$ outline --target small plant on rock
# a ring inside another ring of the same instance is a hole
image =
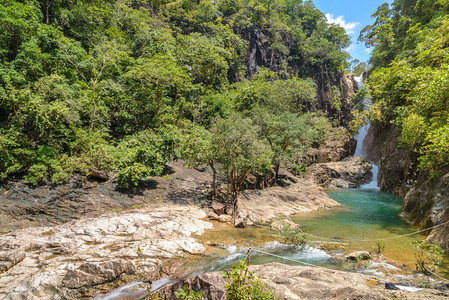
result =
[[[307,232],[300,229],[296,224],[292,225],[288,223],[283,222],[281,228],[278,229],[279,233],[279,236],[285,241],[283,242],[290,245],[294,245],[300,248],[301,250],[305,248],[305,246],[309,245],[310,241],[308,238],[308,234]]]
[[[379,241],[378,241],[376,245],[376,249],[375,251],[380,254],[381,252],[382,254],[385,250],[385,242]]]
[[[198,300],[202,298],[203,296],[201,292],[196,292],[195,290],[191,289],[189,289],[187,285],[183,285],[185,286],[181,289],[174,293],[177,298],[187,300]]]
[[[428,274],[435,271],[438,267],[442,260],[443,251],[440,246],[433,244],[429,244],[422,240],[423,241],[416,241],[411,244],[415,248],[414,252],[416,261],[415,262],[416,270],[425,274]]]
[[[275,300],[279,299],[275,297],[274,292],[269,290],[266,286],[258,277],[253,275],[248,269],[248,267],[244,261],[240,261],[239,265],[235,267],[231,270],[224,271],[224,277],[231,280],[229,283],[225,282],[226,294],[226,300],[239,300],[243,299],[260,300]]]

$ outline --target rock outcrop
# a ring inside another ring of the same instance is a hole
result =
[[[366,159],[358,157],[349,157],[338,162],[324,163],[312,165],[302,177],[303,179],[308,180],[325,188],[356,188],[371,181],[372,177],[372,171],[371,173],[372,165]]]
[[[212,228],[212,224],[203,220],[206,216],[205,212],[195,207],[164,204],[160,207],[153,207],[124,212],[117,214],[108,214],[96,218],[79,220],[52,227],[35,227],[16,231],[0,236],[0,298],[19,299],[61,299],[74,298],[99,285],[137,274],[143,275],[146,280],[156,280],[170,267],[163,263],[164,260],[205,253],[206,248],[190,235],[200,234],[206,229]]]
[[[432,289],[424,289],[420,292],[412,293],[395,290],[386,290],[383,283],[379,283],[379,279],[363,274],[337,271],[316,267],[290,266],[278,263],[270,263],[265,265],[253,266],[249,269],[264,282],[268,288],[273,290],[278,298],[287,300],[316,299],[386,299],[447,299],[449,294],[444,292]],[[199,292],[202,292],[206,299],[211,300],[221,300],[224,293],[224,285],[225,281],[221,272],[216,272],[194,276],[167,286],[156,292],[164,299],[171,300],[175,300],[174,293],[185,285]]]
[[[372,124],[363,145],[368,151],[366,152],[368,159],[373,160],[379,167],[378,182],[381,190],[392,193],[404,199],[403,210],[402,216],[406,218],[421,229],[438,226],[430,231],[427,240],[432,243],[435,243],[449,250],[449,223],[449,199],[449,173],[445,173],[441,174],[437,177],[433,177],[424,172],[420,172],[417,167],[418,163],[418,154],[409,147],[400,145],[398,140],[401,134],[400,129],[393,125],[389,125],[383,126],[379,124]]]
[[[318,148],[309,148],[305,150],[301,161],[307,165],[319,163],[337,162],[341,160],[354,154],[356,147],[357,142],[347,129],[341,127],[337,128],[333,128],[327,133],[323,144]]]
[[[87,182],[79,178],[73,178],[69,183],[56,186],[48,186],[32,187],[22,182],[11,182],[0,187],[0,233],[5,233],[15,230],[35,226],[51,226],[86,217],[90,218],[100,216],[106,212],[119,211],[150,205],[164,201],[179,204],[188,204],[197,205],[207,199],[208,190],[212,182],[212,176],[210,172],[203,172],[183,166],[183,161],[170,162],[167,168],[168,176],[160,177],[155,177],[141,184],[138,190],[130,191],[117,189],[114,182],[106,183]]]
[[[329,209],[340,205],[326,194],[323,189],[316,185],[308,182],[299,181],[296,183],[292,183],[288,188],[278,187],[274,187],[261,190],[247,190],[241,193],[237,200],[237,213],[234,226],[241,227],[262,223],[266,223],[279,216],[291,215],[301,213],[308,213],[314,211],[325,209]]]

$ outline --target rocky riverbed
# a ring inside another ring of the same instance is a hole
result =
[[[3,187],[0,203],[2,207],[2,229],[5,233],[0,236],[0,299],[62,299],[84,297],[102,292],[124,283],[142,279],[152,281],[168,275],[175,277],[186,273],[182,270],[183,258],[205,254],[206,246],[194,237],[213,227],[207,216],[210,204],[208,197],[211,181],[210,173],[203,170],[190,170],[184,167],[180,161],[169,164],[171,172],[168,176],[151,179],[139,190],[128,193],[114,189],[110,183],[78,183],[73,181],[64,186],[31,188],[20,182]],[[247,226],[259,222],[268,222],[279,215],[292,214],[330,208],[337,205],[321,188],[311,183],[300,182],[293,178],[288,187],[279,187],[258,191],[246,191],[239,200],[239,216]]]
[[[166,262],[169,259],[185,257],[189,255],[202,255],[206,248],[191,235],[200,234],[206,229],[212,228],[212,224],[203,220],[206,216],[204,211],[196,207],[168,205],[166,204],[160,207],[145,208],[116,214],[107,214],[100,217],[79,220],[52,227],[38,227],[19,230],[0,237],[0,298],[17,299],[64,299],[83,296],[90,289],[99,285],[115,281],[123,277],[140,274],[147,280],[156,280],[164,274],[174,272]]]
[[[436,289],[422,289],[417,292],[409,292],[385,289],[385,280],[380,281],[379,278],[357,273],[344,272],[315,267],[295,266],[290,266],[278,263],[270,263],[265,265],[253,266],[249,269],[264,282],[268,288],[272,289],[278,298],[287,300],[332,299],[412,299],[416,300],[427,299],[447,299],[449,293]],[[224,284],[225,280],[221,272],[214,272],[205,274],[193,276],[169,285],[157,292],[164,299],[171,300],[175,300],[174,293],[180,289],[185,285],[197,291],[201,291],[207,300],[221,300],[225,292]]]
[[[228,203],[211,202],[209,198],[212,176],[206,169],[186,169],[182,161],[170,163],[167,167],[166,176],[150,179],[132,191],[118,190],[112,182],[101,182],[87,181],[75,178],[65,185],[33,187],[19,181],[10,183],[0,188],[0,295],[0,299],[59,299],[78,298],[89,299],[94,295],[103,294],[112,289],[130,282],[140,281],[151,282],[164,277],[177,278],[189,273],[184,264],[192,258],[208,254],[215,241],[204,241],[196,237],[215,226],[211,219],[239,227],[268,223],[281,216],[331,209],[339,205],[326,194],[323,189],[312,181],[327,187],[346,181],[338,187],[350,187],[364,183],[369,176],[371,165],[362,159],[349,157],[341,162],[323,162],[312,167],[306,177],[299,179],[284,170],[280,174],[280,186],[259,190],[246,190],[238,197],[236,219],[232,220],[233,207]],[[358,274],[331,272],[324,269],[303,269],[276,264],[258,267],[256,273],[284,299],[310,299],[314,292],[321,297],[346,295],[350,298],[365,294],[369,297],[383,294],[383,289],[372,290],[365,287]],[[351,150],[344,143],[330,142],[325,149],[338,150],[338,156],[348,154]],[[310,286],[304,287],[304,276],[294,274],[310,274]],[[200,276],[211,276],[223,283],[221,273],[213,273]]]

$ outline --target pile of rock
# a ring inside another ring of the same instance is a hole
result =
[[[225,205],[221,203],[214,200],[211,204],[207,214],[209,220],[217,220],[220,222],[227,223],[231,223],[232,221],[232,216],[233,210],[232,205]]]

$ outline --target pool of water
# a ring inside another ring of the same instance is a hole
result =
[[[302,265],[301,262],[338,270],[345,270],[346,266],[338,258],[349,252],[363,250],[375,252],[381,246],[383,255],[389,259],[408,266],[413,270],[414,252],[411,243],[417,240],[421,240],[426,237],[419,234],[407,235],[417,230],[399,216],[401,209],[401,199],[392,195],[382,192],[371,185],[367,185],[360,189],[328,191],[328,195],[343,206],[332,210],[299,215],[289,217],[295,222],[307,230],[314,246],[307,247],[302,251],[294,247],[280,243],[276,232],[263,225],[243,228],[235,228],[219,222],[214,222],[214,229],[209,230],[197,238],[210,245],[207,255],[203,257],[195,257],[186,260],[182,268],[186,277],[195,274],[228,269],[238,264],[240,260],[245,260],[249,247],[279,256],[277,257],[253,251],[251,255],[251,264],[255,265],[273,262],[280,262],[291,265]],[[103,296],[95,298],[110,300],[123,299],[123,294],[130,299],[138,299],[142,295],[147,295],[146,290],[140,287],[140,283],[132,283]],[[385,267],[394,273],[398,268],[390,264],[371,263],[365,272],[381,276],[386,274]],[[449,278],[449,258],[446,254],[443,263],[437,273],[441,276]],[[153,289],[173,281],[169,278],[164,278],[154,284]],[[325,245],[324,250],[316,245]]]
[[[362,250],[373,252],[381,249],[383,255],[390,259],[406,265],[412,270],[414,266],[414,251],[411,243],[417,240],[425,239],[424,235],[419,234],[407,235],[417,230],[398,215],[401,211],[402,200],[396,196],[382,192],[371,185],[367,185],[360,189],[328,191],[328,195],[343,206],[332,210],[299,215],[290,217],[295,223],[299,224],[308,231],[310,238],[315,245],[325,245],[326,252],[316,247],[311,247],[302,252],[292,247],[288,247],[277,242],[278,237],[274,231],[261,226],[238,229],[219,223],[214,223],[214,229],[205,233],[200,239],[204,241],[220,241],[222,246],[211,248],[210,256],[195,262],[197,269],[196,273],[207,271],[223,270],[237,264],[239,259],[245,259],[247,249],[251,247],[295,260],[299,260],[321,266],[337,269],[345,269],[344,265],[336,261],[331,256],[342,256],[350,252]],[[276,261],[291,264],[299,264],[291,260],[287,260],[252,252],[252,264],[258,264]],[[439,270],[439,275],[449,277],[449,259],[446,254],[444,261]]]
[[[343,248],[347,251],[357,250],[376,251],[381,247],[385,256],[405,263],[414,261],[413,251],[410,244],[414,241],[424,239],[423,235],[401,236],[417,230],[399,216],[402,202],[400,198],[382,192],[377,189],[354,189],[352,190],[330,191],[329,196],[345,207],[332,211],[313,214],[306,216],[298,216],[292,219],[297,223],[306,227],[313,240],[328,242],[332,241],[344,243]]]

